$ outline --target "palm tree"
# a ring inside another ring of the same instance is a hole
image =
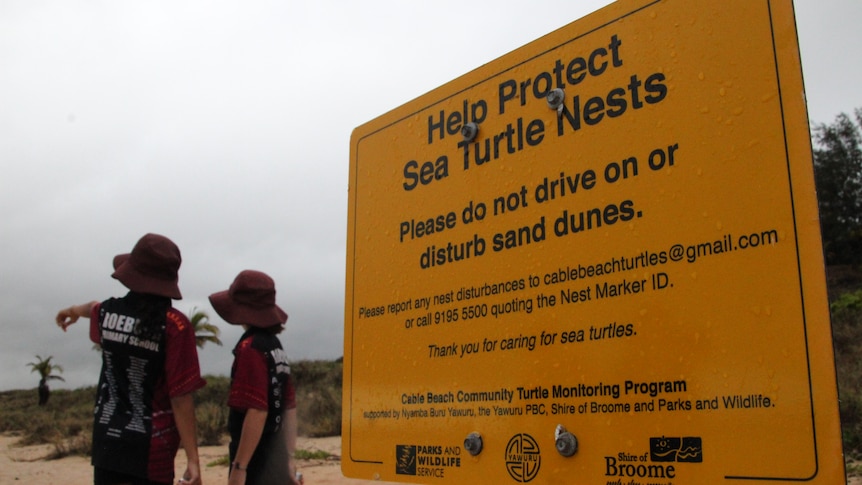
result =
[[[39,399],[39,406],[46,405],[50,395],[50,389],[47,382],[52,379],[64,381],[64,378],[58,375],[54,375],[53,371],[63,372],[63,368],[59,365],[50,363],[54,356],[49,356],[44,359],[40,355],[35,355],[39,362],[33,362],[26,364],[31,367],[31,372],[37,372],[41,375],[38,389]]]
[[[207,342],[210,342],[222,346],[223,344],[219,338],[220,330],[218,326],[209,322],[209,316],[203,311],[198,310],[195,306],[190,313],[189,319],[194,329],[197,347],[202,349]]]

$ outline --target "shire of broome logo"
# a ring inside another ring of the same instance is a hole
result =
[[[516,482],[526,483],[532,481],[538,474],[541,463],[541,456],[539,446],[535,439],[531,436],[525,433],[521,433],[513,436],[509,441],[506,447],[505,454],[505,460],[508,473]]]

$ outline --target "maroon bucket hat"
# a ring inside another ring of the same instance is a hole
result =
[[[132,291],[163,296],[175,299],[183,298],[178,286],[178,271],[181,264],[181,255],[177,246],[169,239],[160,235],[148,233],[139,240],[130,253],[115,255],[113,262],[115,270],[112,276]]]
[[[238,274],[228,290],[210,294],[209,299],[214,309],[226,322],[236,325],[246,324],[254,327],[265,328],[285,323],[289,317],[276,303],[276,292],[274,282],[269,276],[262,272],[253,270],[244,270]]]
[[[125,262],[127,261],[130,255],[129,253],[122,253],[124,254],[119,254],[114,257],[113,260],[113,269],[116,270]]]

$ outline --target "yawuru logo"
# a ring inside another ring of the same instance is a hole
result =
[[[541,463],[541,458],[539,446],[535,439],[528,434],[520,433],[512,437],[507,444],[505,454],[505,459],[507,470],[510,475],[515,481],[523,483],[529,482],[537,477]]]

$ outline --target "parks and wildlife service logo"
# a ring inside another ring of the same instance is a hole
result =
[[[412,475],[416,475],[416,445],[396,445],[396,474]]]
[[[524,433],[520,433],[513,436],[506,445],[505,456],[506,467],[509,474],[516,482],[525,483],[532,481],[538,474],[541,463],[541,458],[539,446],[535,439],[529,435]]]
[[[395,456],[395,468],[396,474],[443,479],[447,477],[447,472],[452,472],[461,467],[461,448],[457,446],[427,445],[396,445]]]

